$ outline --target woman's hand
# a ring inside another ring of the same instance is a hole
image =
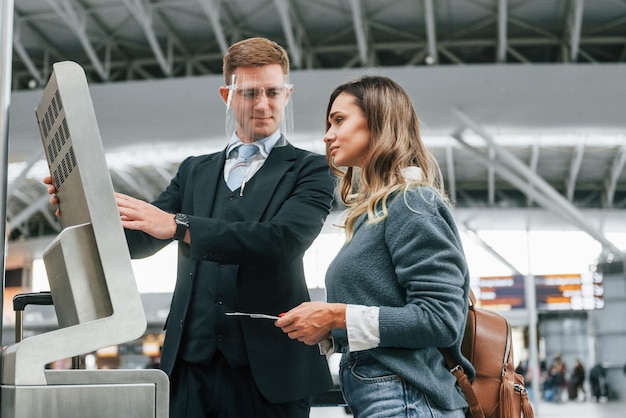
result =
[[[321,302],[305,302],[283,314],[274,324],[283,330],[291,339],[295,339],[308,345],[314,345],[330,337],[330,330],[337,328],[345,328],[345,316],[346,304],[340,304]]]

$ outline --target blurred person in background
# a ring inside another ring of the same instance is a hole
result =
[[[584,388],[584,384],[586,375],[585,369],[580,359],[578,357],[575,361],[575,364],[572,370],[568,385],[568,394],[569,400],[577,400],[581,393],[584,401],[586,398],[586,393]]]

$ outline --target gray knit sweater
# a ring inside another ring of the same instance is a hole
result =
[[[326,272],[327,301],[379,307],[380,346],[370,350],[371,354],[390,369],[417,387],[436,405],[444,409],[456,409],[466,406],[466,402],[437,347],[450,347],[470,377],[474,376],[474,368],[460,353],[468,305],[469,276],[462,246],[451,211],[437,192],[428,187],[413,187],[409,191],[396,193],[388,204],[388,216],[384,221],[373,224],[365,223],[366,214],[357,221],[353,238],[339,252]],[[333,337],[339,346],[347,341],[346,330],[333,330]]]

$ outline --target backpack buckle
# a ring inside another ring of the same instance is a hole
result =
[[[461,370],[459,371],[464,372],[464,370],[460,364],[457,365],[451,369],[450,368],[450,373],[454,374],[455,372]]]

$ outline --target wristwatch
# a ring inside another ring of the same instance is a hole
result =
[[[185,234],[189,227],[189,221],[187,215],[180,213],[176,213],[174,217],[175,222],[177,226],[176,227],[176,231],[173,237],[174,240],[180,241],[184,240]]]

